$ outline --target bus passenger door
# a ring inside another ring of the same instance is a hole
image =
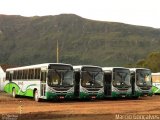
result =
[[[40,89],[40,93],[42,97],[45,97],[46,85],[46,71],[41,71],[41,82]]]
[[[135,73],[131,73],[131,83],[132,91],[132,95],[136,94],[135,93]]]
[[[10,72],[9,75],[9,85],[8,92],[11,93],[12,93],[12,87],[11,83],[13,78],[13,73]]]
[[[80,89],[80,72],[75,72],[75,76],[74,85],[74,95],[77,97],[79,97]]]
[[[110,97],[111,95],[111,91],[112,93],[111,89],[112,79],[111,73],[105,73],[104,76],[104,93],[106,97]]]

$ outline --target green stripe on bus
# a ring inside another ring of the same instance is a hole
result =
[[[18,95],[27,96],[33,97],[33,90],[31,89],[27,89],[31,86],[36,86],[36,84],[32,84],[27,86],[26,89],[26,91],[24,91],[20,90],[20,88],[16,83],[12,82],[7,84],[6,84],[4,88],[4,91],[8,93],[12,93],[12,89],[15,88],[16,90],[16,92]]]
[[[156,86],[152,86],[152,92],[155,93],[160,93],[160,89],[157,87]]]

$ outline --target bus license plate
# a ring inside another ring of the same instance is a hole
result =
[[[94,99],[97,97],[95,96],[90,97],[93,99]]]
[[[58,98],[63,99],[64,99],[64,96],[61,96]]]

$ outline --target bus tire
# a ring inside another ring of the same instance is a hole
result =
[[[36,102],[40,102],[39,93],[38,95],[38,90],[35,90],[34,93],[34,99]]]
[[[14,87],[12,90],[12,97],[15,98],[17,97],[16,93],[16,89]]]
[[[133,99],[139,99],[141,97],[139,96],[134,96]]]

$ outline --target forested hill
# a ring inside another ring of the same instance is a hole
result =
[[[134,63],[138,60],[147,56],[151,52],[156,51],[160,51],[160,29],[156,29],[148,27],[137,26],[119,23],[97,21],[85,19],[76,15],[70,14],[60,14],[62,15],[51,16],[37,17],[39,16],[32,17],[12,16],[0,15],[0,63],[10,64],[17,65],[26,65],[50,62],[56,62],[56,41],[59,40],[60,58],[60,62],[66,63],[77,64],[90,64],[104,66],[122,66]]]

